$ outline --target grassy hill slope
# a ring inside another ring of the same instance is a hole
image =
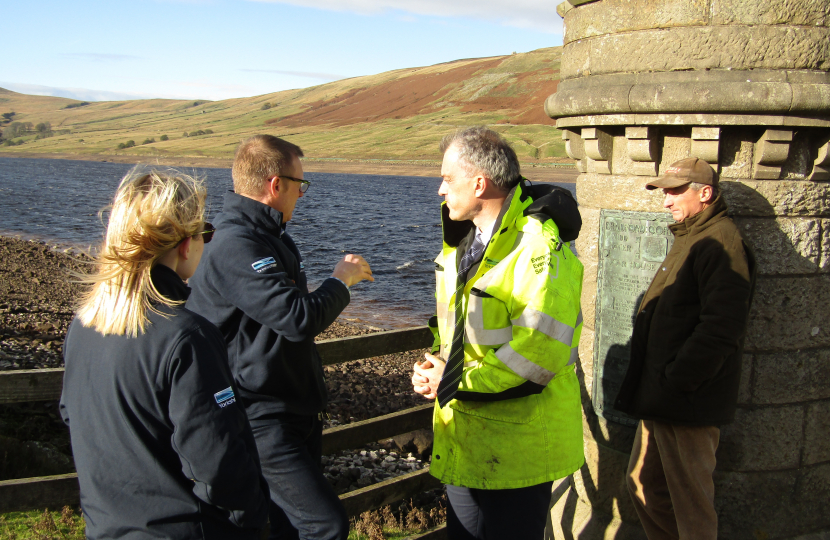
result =
[[[35,132],[15,139],[25,141],[19,146],[0,146],[0,153],[16,155],[54,153],[89,155],[129,154],[142,158],[176,156],[230,158],[240,140],[257,133],[268,133],[287,138],[302,147],[310,159],[438,160],[437,143],[443,135],[458,127],[487,123],[505,135],[525,162],[565,156],[561,136],[543,110],[544,99],[557,89],[561,48],[547,48],[526,53],[487,58],[462,60],[425,67],[396,70],[376,75],[352,78],[308,88],[224,101],[143,100],[98,102],[77,106],[80,102],[63,98],[23,95],[0,88],[0,113],[15,112],[12,122],[51,123],[53,136],[35,140]],[[118,145],[132,139],[138,146],[117,150]],[[184,133],[212,130],[212,134],[184,137]],[[145,139],[156,139],[152,144],[141,144]]]

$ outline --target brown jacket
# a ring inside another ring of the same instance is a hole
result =
[[[675,237],[675,242],[644,295],[635,321],[631,345],[631,361],[615,405],[617,409],[639,418],[693,425],[721,425],[733,421],[737,401],[743,343],[755,279],[754,256],[727,213],[727,204],[719,196],[712,205],[700,213],[670,227]]]

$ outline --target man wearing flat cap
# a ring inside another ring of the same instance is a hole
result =
[[[721,426],[733,421],[738,395],[743,343],[755,277],[753,255],[727,213],[727,205],[719,194],[718,176],[708,163],[692,156],[672,164],[663,175],[645,185],[647,190],[661,188],[665,196],[664,207],[670,210],[676,223],[670,226],[676,240],[644,296],[637,312],[632,336],[630,364],[615,405],[617,409],[640,419],[629,463],[627,485],[648,539],[717,539],[713,477]]]

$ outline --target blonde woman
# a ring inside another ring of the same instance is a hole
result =
[[[257,538],[267,519],[269,498],[250,427],[229,371],[223,337],[209,321],[182,307],[190,291],[184,282],[195,272],[205,244],[213,237],[212,227],[204,222],[205,191],[200,181],[173,171],[135,169],[122,180],[112,205],[106,237],[93,274],[85,279],[89,286],[67,335],[64,351],[66,369],[61,404],[62,417],[70,428],[72,447],[79,480],[87,538],[160,538],[191,539],[214,538]]]

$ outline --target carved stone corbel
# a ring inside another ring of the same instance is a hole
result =
[[[696,157],[710,164],[717,170],[719,155],[719,151],[720,127],[692,127],[690,156]]]
[[[823,139],[820,139],[816,157],[814,161],[813,170],[808,179],[816,181],[830,180],[830,137],[825,136]]]
[[[788,157],[793,135],[792,130],[767,129],[759,140],[755,143],[754,151],[752,179],[779,179],[782,166]]]
[[[576,160],[576,168],[580,173],[584,173],[587,171],[585,150],[583,140],[578,132],[573,130],[563,129],[562,132],[562,138],[565,142],[565,149],[568,156],[572,159]]]
[[[605,131],[599,128],[592,127],[582,129],[582,138],[584,142],[585,152],[587,159],[587,172],[591,173],[606,174],[611,174],[611,167],[610,160],[612,152],[613,143],[613,139],[611,135]]]
[[[659,161],[659,155],[658,132],[656,128],[644,126],[631,126],[626,128],[627,149],[628,157],[634,162],[633,171],[636,176],[656,176],[658,171]]]

